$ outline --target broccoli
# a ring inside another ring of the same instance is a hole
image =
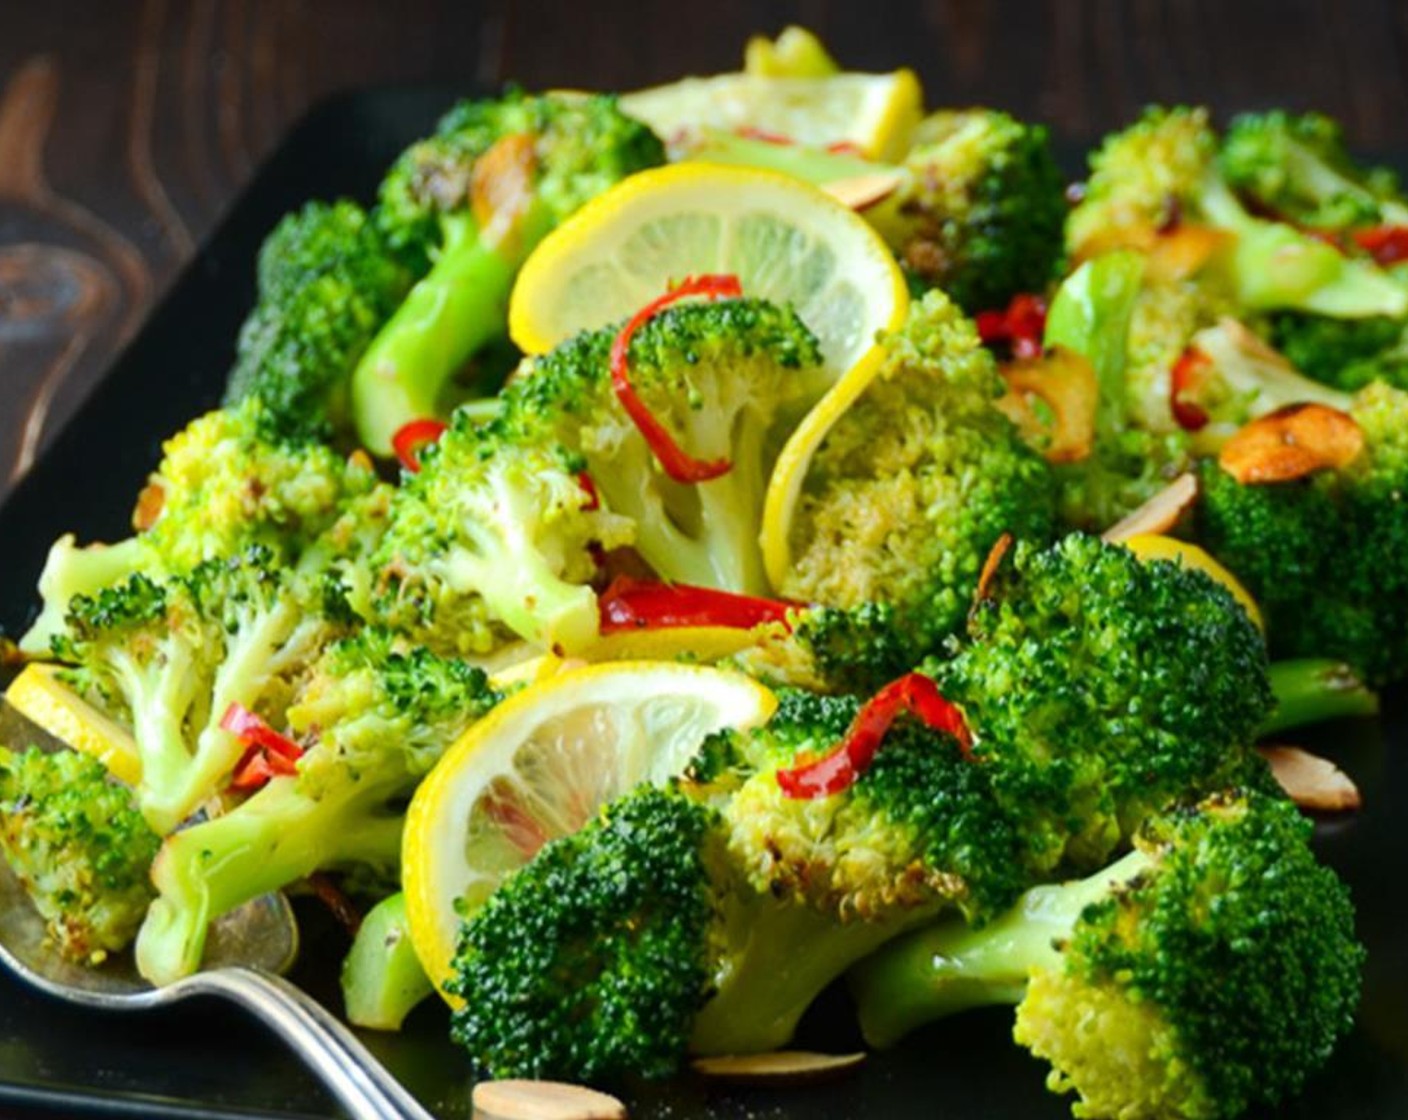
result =
[[[520,264],[543,236],[583,204],[629,174],[664,162],[663,146],[646,126],[619,112],[613,97],[508,94],[498,100],[461,102],[441,120],[434,135],[413,145],[401,156],[381,186],[376,222],[384,238],[420,278],[354,369],[351,386],[353,418],[365,447],[379,455],[391,454],[391,436],[407,421],[441,414],[441,394],[447,383],[483,346],[505,334],[508,294]]]
[[[733,656],[732,661],[750,675],[771,685],[797,687],[823,693],[839,693],[868,696],[918,663],[911,639],[888,604],[863,603],[851,608],[810,606],[798,609],[789,616],[788,625],[763,629],[756,644]]]
[[[1152,819],[1136,838],[1136,850],[1087,880],[1031,889],[1010,913],[977,931],[952,922],[932,926],[895,942],[853,971],[851,980],[866,1038],[885,1046],[925,1021],[975,1005],[1017,1003],[1014,1039],[1053,1066],[1047,1085],[1054,1091],[1079,1093],[1076,1116],[1205,1120],[1237,1116],[1254,1104],[1272,1105],[1297,1091],[1349,1029],[1359,997],[1363,950],[1355,938],[1353,909],[1346,889],[1333,872],[1317,863],[1307,841],[1313,828],[1287,801],[1231,791]]]
[[[1354,392],[1377,380],[1399,389],[1408,389],[1408,318],[1375,317],[1353,320],[1346,320],[1288,312],[1271,315],[1268,325],[1270,341],[1293,365],[1311,378],[1345,392]]]
[[[153,896],[147,873],[160,843],[134,806],[130,790],[108,779],[105,769],[97,759],[71,751],[48,753],[35,748],[18,754],[0,746],[0,850],[46,923],[47,938],[68,961],[95,965],[130,944]]]
[[[284,714],[291,741],[305,745],[294,775],[279,775],[224,813],[166,837],[151,873],[159,894],[137,941],[138,968],[155,983],[168,983],[198,968],[210,922],[239,905],[327,867],[364,866],[393,875],[398,864],[405,803],[417,784],[459,734],[499,700],[482,670],[457,660],[442,658],[421,647],[407,647],[388,632],[369,627],[328,647],[310,670]]]
[[[1219,156],[1219,166],[1228,183],[1260,209],[1296,225],[1335,233],[1376,225],[1408,225],[1408,208],[1394,173],[1386,168],[1361,168],[1345,149],[1341,126],[1331,118],[1315,112],[1296,114],[1276,110],[1238,116],[1230,123]]]
[[[847,155],[704,130],[686,157],[702,161],[768,168],[820,185],[876,177],[893,177],[897,185],[891,195],[861,211],[897,254],[914,287],[938,287],[969,313],[1005,306],[1016,293],[1043,291],[1058,271],[1062,256],[1062,230],[1066,212],[1063,181],[1043,126],[1025,123],[995,109],[978,108],[934,113],[919,124],[913,148],[899,167]]]
[[[240,741],[220,724],[231,704],[276,715],[289,698],[299,676],[342,624],[324,613],[312,581],[280,568],[269,551],[255,546],[234,558],[205,561],[187,576],[155,580],[139,573],[120,584],[71,601],[64,633],[55,639],[54,654],[69,665],[61,678],[83,698],[134,732],[143,771],[137,791],[141,811],[156,832],[168,834],[206,800],[219,794],[243,752]]]
[[[1203,109],[1153,107],[1133,126],[1109,137],[1091,159],[1091,174],[1082,201],[1071,211],[1066,228],[1067,246],[1073,257],[1084,261],[1116,248],[1154,249],[1163,235],[1185,224],[1211,227],[1228,235],[1229,243],[1208,266],[1223,273],[1239,306],[1247,310],[1295,309],[1348,318],[1404,314],[1408,309],[1408,290],[1368,260],[1352,259],[1293,226],[1252,216],[1243,207],[1217,169],[1218,139]]]
[[[752,594],[766,591],[758,538],[769,464],[767,439],[776,411],[806,393],[806,375],[821,368],[816,342],[795,314],[752,299],[667,308],[634,334],[628,351],[631,383],[655,416],[682,435],[681,444],[700,457],[727,456],[731,468],[720,477],[694,485],[675,482],[659,468],[649,444],[622,407],[611,384],[610,353],[616,329],[588,332],[529,362],[504,391],[496,415],[481,425],[462,412],[399,493],[381,551],[383,616],[393,625],[410,625],[439,647],[456,640],[465,651],[482,652],[502,640],[502,625],[533,641],[573,652],[595,639],[598,623],[593,589],[597,549],[631,544],[659,575],[670,580]]]
[[[1084,869],[1098,867],[1156,809],[1172,798],[1233,783],[1269,782],[1259,758],[1246,747],[1274,707],[1262,635],[1226,587],[1199,571],[1165,560],[1140,560],[1128,548],[1073,534],[1045,551],[1020,543],[996,572],[970,617],[968,632],[948,659],[926,666],[944,695],[962,708],[975,735],[974,757],[987,765],[995,795],[1021,825],[1024,860],[1033,879],[1047,876],[1062,863]]]
[[[352,946],[343,962],[340,979],[346,1017],[354,1026],[380,1030],[399,1031],[406,1016],[436,990],[419,962],[410,937],[405,895],[399,892],[381,900],[367,913],[359,925]]]
[[[350,430],[349,385],[352,371],[374,336],[400,303],[410,285],[410,274],[393,256],[365,211],[355,203],[346,200],[330,204],[315,201],[283,219],[260,249],[258,273],[259,301],[240,332],[237,358],[226,389],[226,406],[257,396],[265,407],[259,417],[262,434],[275,441],[340,439]]]
[[[632,1072],[661,1077],[676,1068],[687,1049],[707,1054],[773,1049],[789,1040],[803,1011],[827,984],[885,941],[955,903],[977,913],[999,912],[1018,892],[1005,821],[983,792],[984,771],[961,759],[956,741],[901,718],[871,765],[848,790],[814,801],[784,801],[776,773],[810,748],[829,748],[859,710],[859,701],[791,692],[757,739],[743,733],[713,736],[684,785],[639,788],[610,804],[580,832],[549,842],[465,920],[449,990],[462,1001],[454,1015],[454,1033],[480,1065],[497,1076],[551,1076],[600,1081]],[[816,889],[803,887],[804,865]]]
[[[268,408],[255,396],[238,404],[202,415],[164,443],[164,455],[139,501],[135,536],[117,544],[77,547],[71,534],[60,538],[52,548],[39,582],[44,609],[21,641],[24,651],[41,656],[63,630],[63,619],[76,595],[91,596],[139,572],[152,577],[185,576],[202,563],[258,546],[285,563],[293,563],[353,508],[367,507],[379,487],[369,463],[340,456],[328,446],[266,436]]]
[[[1371,684],[1388,683],[1408,672],[1408,573],[1401,559],[1408,544],[1408,506],[1403,501],[1408,472],[1408,393],[1375,383],[1355,396],[1350,412],[1365,438],[1363,450],[1345,467],[1286,482],[1241,485],[1215,462],[1204,463],[1196,521],[1199,538],[1246,586],[1265,612],[1270,647],[1277,656],[1334,657],[1358,667]]]
[[[882,338],[884,365],[860,398],[836,420],[812,460],[792,528],[792,564],[778,590],[787,597],[848,609],[870,601],[889,604],[911,643],[911,666],[962,624],[987,555],[1004,532],[1039,543],[1052,535],[1056,495],[1049,467],[994,405],[1005,389],[991,354],[982,347],[975,328],[943,294],[935,291],[913,306],[903,328]]]

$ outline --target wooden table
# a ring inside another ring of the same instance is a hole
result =
[[[1379,0],[1080,0],[890,3],[603,0],[441,0],[101,0],[12,0],[0,6],[0,498],[61,424],[285,129],[313,103],[337,90],[369,84],[419,81],[627,88],[736,66],[746,34],[800,21],[821,33],[845,65],[874,71],[910,64],[921,73],[931,104],[989,103],[1045,120],[1063,137],[1084,142],[1127,120],[1147,101],[1197,100],[1224,114],[1248,106],[1317,107],[1342,118],[1354,143],[1370,149],[1408,150],[1408,4]]]

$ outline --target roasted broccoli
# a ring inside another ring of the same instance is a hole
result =
[[[1217,168],[1218,139],[1203,109],[1154,107],[1132,126],[1107,138],[1091,159],[1091,174],[1082,200],[1069,215],[1066,229],[1067,247],[1077,260],[1087,260],[1118,247],[1152,251],[1161,238],[1185,225],[1208,227],[1227,235],[1227,243],[1215,253],[1208,267],[1223,275],[1239,307],[1248,310],[1295,309],[1348,318],[1408,312],[1408,290],[1370,261],[1351,258],[1289,224],[1254,217],[1245,210]]]
[[[241,329],[236,362],[226,389],[226,406],[257,396],[264,406],[259,418],[261,432],[273,440],[346,438],[350,428],[349,398],[351,373],[374,336],[400,303],[410,285],[411,275],[394,257],[365,211],[353,201],[331,203],[313,202],[282,220],[260,249],[258,273],[259,301]]]
[[[1039,543],[1052,535],[1056,496],[1049,467],[993,404],[1005,389],[991,354],[983,348],[971,322],[943,295],[935,291],[913,306],[903,328],[882,338],[884,365],[862,396],[836,420],[812,460],[792,525],[792,563],[778,590],[787,597],[845,609],[876,602],[890,605],[909,641],[911,666],[962,624],[987,555],[1004,532]]]
[[[777,410],[806,393],[806,374],[820,368],[816,342],[794,314],[754,299],[670,307],[634,334],[628,352],[631,384],[650,410],[693,456],[728,459],[727,473],[702,483],[678,483],[661,468],[650,445],[621,404],[612,385],[610,353],[616,329],[587,332],[530,362],[505,390],[495,417],[479,425],[463,412],[398,495],[381,555],[384,578],[380,601],[392,624],[418,626],[432,644],[480,651],[502,640],[502,625],[538,643],[578,651],[597,634],[596,599],[591,587],[598,549],[630,544],[659,575],[669,580],[756,594],[766,589],[758,540],[770,447],[767,439]]]
[[[479,668],[404,645],[385,631],[369,627],[330,646],[312,667],[284,713],[289,741],[302,747],[295,775],[279,775],[222,814],[167,836],[151,872],[159,894],[137,941],[137,962],[144,976],[160,984],[173,981],[199,967],[209,923],[238,905],[325,868],[360,864],[393,876],[398,865],[405,801],[446,748],[500,698]]]
[[[1034,881],[1064,864],[1088,870],[1102,864],[1149,814],[1170,799],[1236,782],[1266,782],[1260,760],[1246,748],[1273,708],[1263,637],[1230,592],[1207,575],[1169,560],[1142,560],[1123,546],[1073,534],[1045,551],[1021,544],[994,575],[971,615],[967,634],[950,657],[927,666],[945,696],[962,707],[975,736],[974,756],[988,769],[995,794],[1021,828],[1024,860]]]
[[[743,671],[771,685],[796,687],[827,694],[869,695],[917,664],[912,638],[888,604],[863,603],[851,608],[808,606],[791,612],[787,625],[761,628],[756,643],[731,658]]]
[[[1313,112],[1298,114],[1275,110],[1238,116],[1230,123],[1219,156],[1219,167],[1230,185],[1260,209],[1299,226],[1335,233],[1376,225],[1408,225],[1408,207],[1394,173],[1386,168],[1360,166],[1345,149],[1341,126],[1329,117]]]
[[[1408,318],[1376,317],[1348,320],[1285,312],[1271,316],[1269,322],[1269,340],[1298,369],[1315,380],[1347,392],[1356,391],[1377,380],[1399,389],[1408,389]]]
[[[153,896],[147,874],[160,842],[136,810],[130,790],[110,780],[100,761],[72,751],[49,753],[33,748],[18,754],[0,746],[0,850],[46,923],[47,937],[66,959],[94,965],[130,944]]]
[[[1031,889],[1010,913],[977,930],[950,921],[907,935],[852,971],[851,981],[867,1039],[886,1046],[923,1022],[975,1005],[1017,1003],[1014,1039],[1053,1066],[1047,1085],[1054,1091],[1079,1093],[1075,1115],[1094,1118],[1231,1118],[1255,1104],[1272,1105],[1297,1091],[1349,1029],[1358,1002],[1363,958],[1348,892],[1333,872],[1317,863],[1307,841],[1312,827],[1289,802],[1251,794],[1227,792],[1153,818],[1137,836],[1135,851],[1086,880]]]
[[[663,147],[648,127],[619,112],[613,97],[508,94],[498,100],[464,101],[443,117],[434,135],[412,146],[401,156],[381,186],[375,221],[384,238],[420,278],[362,357],[352,378],[352,412],[363,443],[377,455],[390,455],[393,434],[407,421],[443,414],[442,392],[450,380],[483,346],[505,334],[508,294],[520,264],[543,236],[583,204],[629,174],[664,162]]]
[[[1408,572],[1401,560],[1408,543],[1408,506],[1403,499],[1408,474],[1408,394],[1376,383],[1356,395],[1349,413],[1364,436],[1363,450],[1341,470],[1322,470],[1293,481],[1242,485],[1215,462],[1204,463],[1196,529],[1210,551],[1234,572],[1260,604],[1266,616],[1270,648],[1279,656],[1334,657],[1356,665],[1374,685],[1400,678],[1408,669]]]

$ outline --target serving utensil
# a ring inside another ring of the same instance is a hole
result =
[[[227,915],[212,926],[202,971],[166,987],[154,988],[138,974],[130,954],[116,954],[96,968],[65,961],[45,938],[44,923],[6,863],[0,859],[0,964],[26,983],[56,999],[102,1011],[150,1011],[195,996],[216,996],[236,1003],[282,1038],[355,1120],[432,1120],[430,1114],[388,1073],[355,1036],[324,1007],[283,976],[296,960],[299,941],[295,919],[283,894],[264,895]],[[58,744],[0,698],[0,743],[56,749]]]

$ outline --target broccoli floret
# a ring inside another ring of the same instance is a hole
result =
[[[500,699],[481,670],[458,660],[442,658],[421,647],[406,647],[392,635],[371,627],[329,646],[313,666],[283,716],[291,741],[305,745],[296,775],[278,776],[224,813],[166,837],[151,874],[159,893],[136,945],[141,973],[157,983],[169,983],[199,967],[209,923],[246,901],[329,867],[364,866],[393,875],[398,865],[405,804],[414,788],[458,735]]]
[[[587,201],[634,172],[663,163],[663,146],[647,127],[620,112],[613,97],[509,94],[500,99],[460,103],[441,120],[434,135],[405,151],[382,184],[376,222],[387,240],[421,277],[360,360],[352,379],[352,413],[363,443],[377,455],[390,455],[392,435],[406,422],[442,413],[441,393],[451,379],[481,348],[505,334],[508,295],[519,266],[543,236]]]
[[[1235,117],[1228,128],[1219,157],[1221,171],[1231,185],[1260,208],[1297,225],[1336,233],[1365,226],[1408,224],[1408,205],[1402,197],[1396,175],[1387,168],[1359,166],[1346,150],[1341,126],[1330,117],[1312,112],[1297,114],[1277,110]]]
[[[1269,323],[1270,341],[1297,368],[1315,380],[1344,391],[1354,392],[1377,380],[1399,389],[1408,389],[1408,319],[1383,317],[1348,320],[1286,312],[1271,316]]]
[[[108,779],[105,769],[97,759],[71,751],[47,753],[35,748],[18,754],[0,746],[0,850],[46,923],[47,937],[65,958],[79,963],[96,965],[131,942],[154,894],[147,876],[160,841],[137,812],[130,790]]]
[[[1362,431],[1365,447],[1347,466],[1287,482],[1241,485],[1215,462],[1204,463],[1197,523],[1200,539],[1244,584],[1265,612],[1270,647],[1277,656],[1334,657],[1358,667],[1372,685],[1399,679],[1408,669],[1408,576],[1401,559],[1408,544],[1408,508],[1403,501],[1408,471],[1408,394],[1377,383],[1356,395],[1350,414]]]
[[[687,159],[771,169],[818,185],[874,177],[894,179],[896,187],[884,200],[861,211],[898,255],[915,288],[939,287],[968,313],[1005,306],[1018,293],[1043,291],[1056,274],[1062,259],[1062,230],[1066,212],[1063,178],[1051,152],[1047,130],[990,108],[935,112],[919,124],[913,147],[901,165],[895,166],[794,144],[778,144],[705,129],[686,153]]]
[[[63,635],[55,640],[54,654],[69,665],[62,678],[91,704],[133,731],[143,770],[137,792],[142,813],[154,829],[165,836],[205,801],[219,794],[242,753],[241,742],[219,725],[231,703],[269,715],[282,712],[300,675],[341,624],[323,613],[311,582],[281,568],[267,550],[255,547],[234,558],[206,561],[187,576],[155,580],[139,573],[114,587],[72,600]]]
[[[984,1003],[1018,1003],[1014,1039],[1053,1066],[1047,1085],[1054,1091],[1079,1093],[1076,1116],[1205,1120],[1237,1116],[1253,1104],[1273,1104],[1297,1091],[1349,1029],[1359,996],[1363,950],[1356,939],[1349,893],[1330,869],[1318,865],[1308,843],[1312,827],[1289,802],[1250,794],[1217,795],[1192,808],[1172,810],[1147,824],[1131,854],[1087,880],[1032,889],[1009,914],[977,931],[952,923],[932,926],[890,945],[851,974],[866,1038],[884,1046],[928,1019]]]
[[[1153,249],[1163,234],[1185,223],[1212,227],[1228,235],[1228,244],[1209,267],[1222,273],[1241,308],[1252,310],[1290,308],[1349,318],[1377,315],[1401,315],[1408,310],[1408,290],[1369,261],[1347,258],[1341,252],[1288,224],[1256,218],[1243,208],[1217,168],[1218,139],[1203,109],[1153,107],[1128,128],[1107,138],[1091,159],[1091,174],[1082,201],[1070,214],[1066,229],[1067,247],[1075,258],[1084,261],[1116,248]]]
[[[513,873],[464,924],[450,991],[464,1002],[455,1015],[456,1035],[479,1064],[498,1076],[549,1076],[597,1080],[629,1073],[668,1074],[689,1050],[701,1053],[757,1052],[786,1044],[805,1009],[830,982],[882,943],[958,902],[974,911],[1005,906],[1019,890],[1004,822],[982,790],[983,769],[962,760],[955,740],[900,719],[871,765],[848,789],[818,800],[782,801],[776,774],[808,748],[830,749],[845,732],[859,702],[794,693],[784,696],[772,723],[756,735],[724,734],[708,742],[686,785],[640,789],[609,805],[581,832],[547,843],[527,866]],[[811,890],[797,876],[803,862],[815,879]]]
[[[630,544],[666,580],[757,595],[766,591],[757,536],[770,461],[767,437],[778,409],[806,393],[805,375],[821,368],[816,342],[794,313],[751,299],[670,307],[635,333],[628,351],[631,383],[650,411],[692,455],[728,459],[731,468],[721,476],[698,484],[677,483],[664,472],[612,388],[610,353],[617,329],[587,332],[530,362],[504,392],[495,417],[479,425],[463,410],[397,497],[390,530],[381,548],[383,611],[393,625],[409,626],[437,647],[456,641],[465,652],[481,652],[502,640],[503,626],[534,642],[574,653],[597,636],[597,606],[591,586],[599,550]]]
[[[75,595],[93,595],[139,572],[154,578],[187,576],[200,564],[256,547],[291,565],[354,509],[371,510],[378,483],[369,463],[340,455],[325,445],[269,437],[265,434],[267,407],[256,397],[201,416],[164,443],[162,460],[143,491],[134,520],[138,534],[118,544],[75,547],[72,536],[61,537],[52,548],[39,582],[44,609],[22,640],[22,649],[37,655],[47,654]]]
[[[988,552],[1004,533],[1039,542],[1051,536],[1055,510],[1053,482],[1048,464],[1022,441],[1012,423],[993,406],[1005,389],[991,354],[982,347],[975,328],[943,294],[935,291],[913,306],[904,328],[881,339],[885,354],[880,372],[861,397],[836,420],[812,459],[792,526],[792,563],[778,589],[788,597],[845,609],[873,602],[890,604],[911,642],[911,665],[961,626]]]
[[[913,667],[917,662],[912,640],[888,604],[864,603],[850,608],[812,606],[799,609],[789,617],[789,626],[764,629],[756,645],[735,655],[732,660],[747,673],[771,685],[797,687],[823,693],[839,693],[869,696]]]
[[[1010,562],[998,569],[970,617],[968,633],[951,658],[929,667],[943,694],[962,707],[975,736],[974,755],[989,768],[994,791],[1012,819],[1021,821],[1024,860],[1034,878],[1046,875],[1064,862],[1086,870],[1101,865],[1155,808],[1186,793],[1265,778],[1258,758],[1246,748],[1273,707],[1262,635],[1227,588],[1203,573],[1166,560],[1143,561],[1127,548],[1074,534],[1043,551],[1019,543]]]
[[[241,330],[236,361],[225,393],[227,406],[257,396],[265,406],[259,418],[262,433],[274,440],[316,440],[346,436],[349,426],[349,385],[351,373],[374,336],[400,303],[412,277],[393,256],[364,209],[346,200],[332,203],[313,202],[282,220],[261,247],[258,271],[259,301]]]

